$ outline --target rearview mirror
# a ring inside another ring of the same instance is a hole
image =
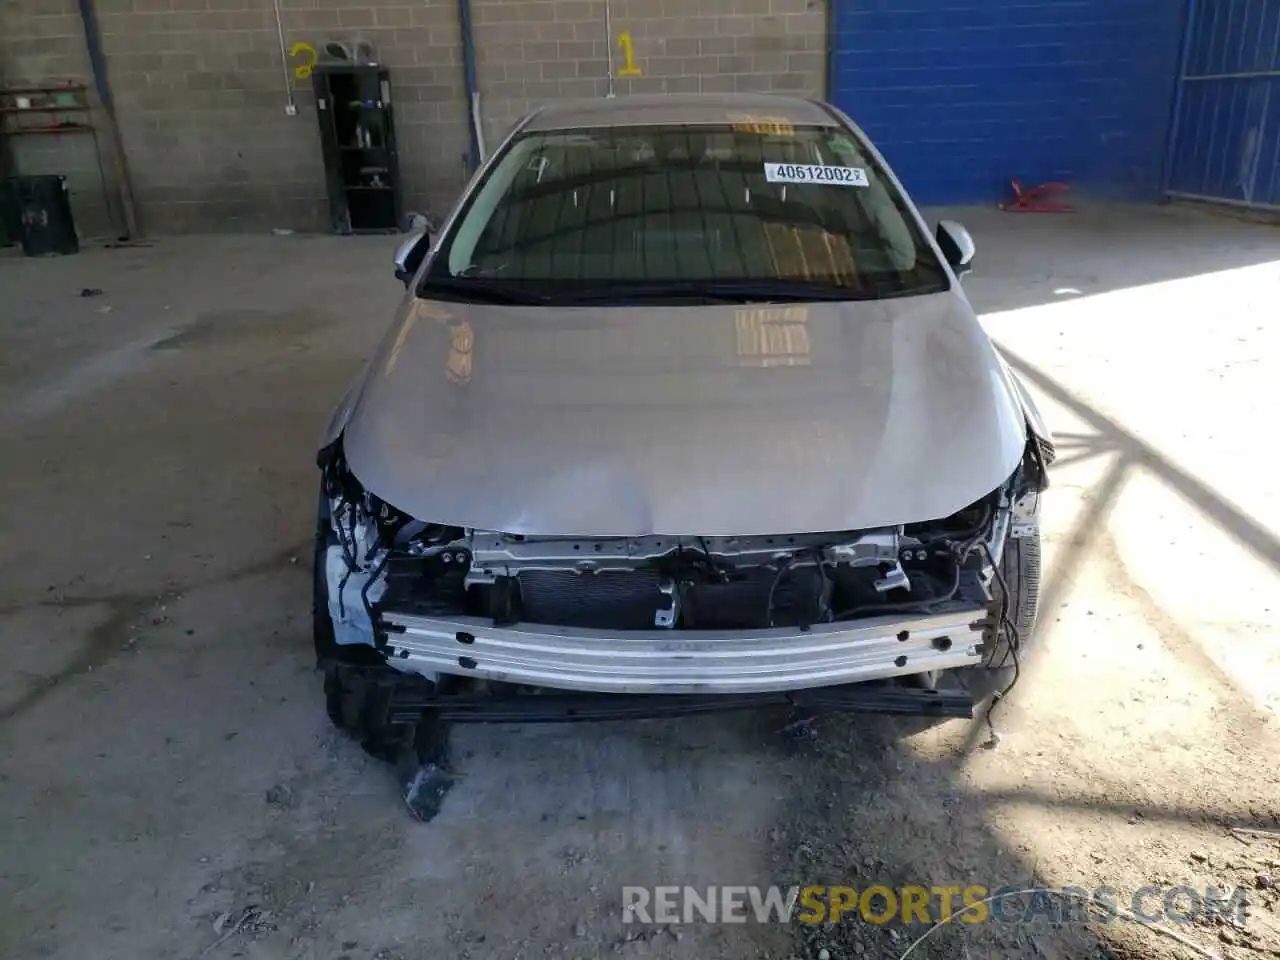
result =
[[[424,215],[414,213],[408,217],[408,230],[409,234],[396,250],[394,261],[396,278],[408,287],[430,249],[434,232],[429,221]]]
[[[943,220],[938,223],[936,237],[939,246],[947,261],[959,277],[972,269],[976,248],[972,237],[964,226],[954,220]]]

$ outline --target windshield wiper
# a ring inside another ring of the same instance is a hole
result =
[[[949,285],[945,282],[924,283],[914,286],[905,286],[879,290],[874,296],[866,299],[889,299],[912,296],[921,296],[945,292],[949,289]]]
[[[730,303],[759,303],[837,301],[876,299],[880,294],[837,284],[798,280],[756,280],[728,281],[681,281],[639,285],[623,283],[591,287],[552,296],[553,301],[558,304],[613,302],[624,303],[669,300],[697,300]]]
[[[508,283],[501,283],[475,278],[428,277],[419,290],[419,295],[429,299],[438,296],[443,299],[500,304],[523,305],[546,305],[551,298]]]

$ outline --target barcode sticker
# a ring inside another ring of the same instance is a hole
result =
[[[764,163],[766,181],[776,183],[809,183],[848,186],[867,187],[870,181],[864,168],[827,165],[810,165],[775,163]]]

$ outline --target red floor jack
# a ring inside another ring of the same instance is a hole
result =
[[[1010,178],[1014,197],[1013,203],[1000,203],[1000,209],[1011,212],[1072,212],[1074,208],[1069,204],[1059,201],[1069,188],[1069,184],[1062,182],[1045,183],[1024,190],[1018,179]]]

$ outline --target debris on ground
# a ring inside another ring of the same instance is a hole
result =
[[[100,288],[90,287],[85,287],[80,290],[79,296],[83,298],[89,298],[103,295],[104,291]]]
[[[231,922],[231,914],[224,913],[214,920],[215,934],[221,934],[198,955],[202,957],[207,955],[237,934],[242,933],[253,936],[273,931],[277,928],[271,919],[272,915],[270,911],[251,904],[242,909],[235,921]]]
[[[817,717],[812,716],[805,716],[788,723],[779,730],[782,735],[794,738],[814,741],[818,740],[818,732],[815,725]]]
[[[420,821],[427,822],[434,818],[440,811],[444,797],[452,785],[454,779],[444,769],[433,763],[420,765],[404,784],[404,799],[414,817]]]
[[[682,933],[670,925],[660,927],[652,926],[641,927],[630,931],[622,938],[613,943],[613,951],[618,954],[626,946],[633,943],[646,943],[652,941],[664,932],[677,941],[682,940]]]
[[[264,799],[270,805],[286,809],[292,807],[294,802],[294,795],[292,790],[288,786],[281,784],[275,784],[266,791]]]

